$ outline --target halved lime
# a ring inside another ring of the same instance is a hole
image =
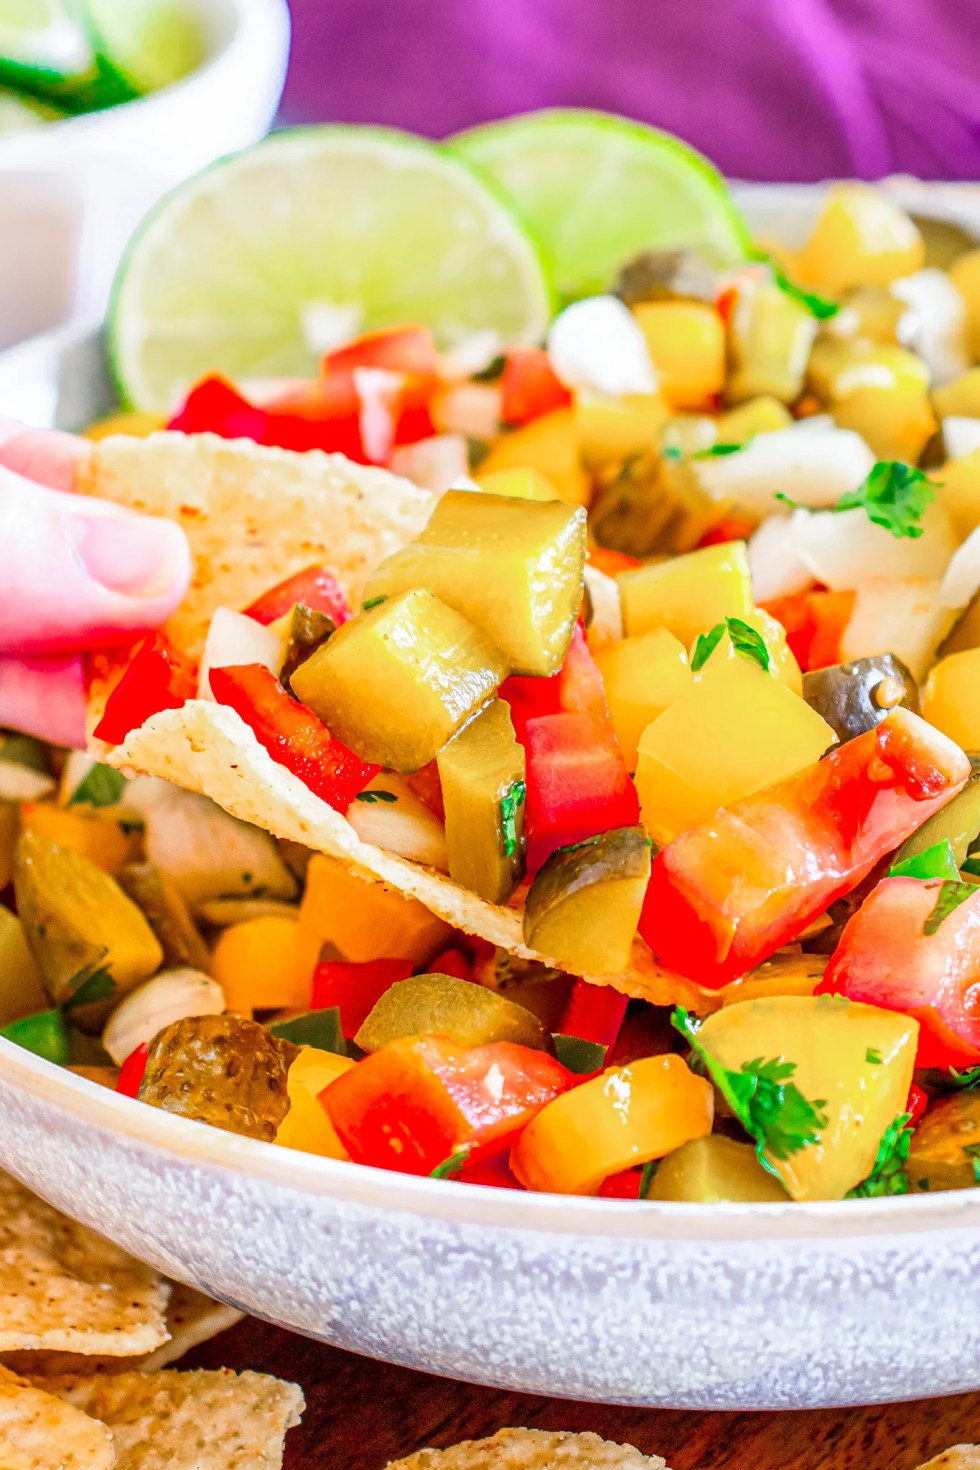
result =
[[[552,302],[537,250],[511,212],[473,172],[436,146],[391,130],[329,126],[283,132],[214,165],[167,197],[143,223],[118,272],[108,321],[110,359],[123,402],[142,411],[168,411],[192,381],[211,370],[239,379],[313,373],[321,353],[359,330],[407,322],[428,323],[442,347],[489,328],[511,343],[540,340],[548,324]]]
[[[572,109],[536,112],[472,129],[447,140],[451,150],[499,187],[541,246],[555,286],[565,300],[607,290],[623,264],[641,251],[687,247],[701,251],[712,263],[722,267],[745,259],[750,237],[721,175],[702,155],[667,133],[608,114]]]

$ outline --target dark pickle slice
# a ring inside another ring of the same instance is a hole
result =
[[[893,866],[920,854],[937,843],[946,840],[950,842],[957,864],[965,873],[980,877],[980,854],[971,850],[980,840],[980,753],[967,751],[971,766],[971,774],[964,788],[945,806],[931,817],[902,844],[891,861]]]
[[[245,1018],[228,1014],[185,1018],[163,1029],[152,1041],[139,1095],[141,1100],[166,1111],[209,1124],[228,1132],[272,1142],[288,1109],[287,1071],[301,1048],[273,1036],[264,1026]]]
[[[954,1190],[976,1187],[980,1182],[980,1090],[964,1090],[941,1098],[932,1104],[913,1132],[907,1168],[910,1189],[914,1192]]]
[[[355,1037],[356,1044],[366,1052],[377,1051],[389,1042],[408,1035],[433,1034],[448,1036],[464,1049],[505,1040],[538,1050],[552,1050],[551,1036],[535,1015],[513,1001],[476,983],[441,973],[415,975],[392,985],[375,1005]]]
[[[806,701],[833,729],[842,743],[858,736],[877,726],[898,705],[918,713],[919,706],[917,685],[908,667],[892,653],[885,653],[804,673],[803,694]]]
[[[525,869],[524,815],[526,790],[524,749],[516,738],[509,708],[505,700],[495,699],[472,720],[438,753],[437,764],[444,806],[449,872],[454,880],[493,904],[505,903],[523,878]]]
[[[127,895],[141,910],[162,947],[164,969],[191,968],[210,973],[210,953],[190,913],[182,894],[167,874],[153,864],[141,862],[124,865],[117,874],[117,881]]]
[[[528,893],[523,922],[525,944],[576,974],[610,974],[622,971],[628,963],[650,873],[652,844],[643,827],[616,828],[554,852],[538,873]]]
[[[642,252],[623,265],[613,287],[613,293],[629,307],[646,301],[683,299],[708,302],[713,305],[717,295],[717,278],[701,256],[689,250],[678,249]]]
[[[336,631],[337,623],[325,613],[298,602],[292,608],[284,655],[280,673],[280,682],[289,691],[292,674]]]
[[[662,1160],[657,1170],[647,1197],[652,1200],[700,1203],[736,1202],[786,1202],[789,1197],[777,1178],[765,1169],[758,1159],[753,1145],[739,1142],[717,1133],[686,1143]]]

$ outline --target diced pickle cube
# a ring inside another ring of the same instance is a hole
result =
[[[333,734],[363,759],[400,772],[412,773],[431,761],[459,729],[489,701],[509,670],[502,652],[481,631],[427,590],[419,589],[389,597],[345,624],[293,674],[292,691],[325,722]]]
[[[367,582],[365,602],[379,596],[391,597],[410,589],[425,588],[480,629],[501,648],[514,673],[549,677],[562,666],[581,603],[586,536],[585,510],[559,501],[540,501],[464,491],[449,491],[441,498],[426,527],[413,543],[384,560]]]
[[[764,395],[788,404],[799,397],[803,389],[807,364],[818,322],[808,309],[773,282],[762,282],[753,289],[740,290],[729,325],[729,351],[732,363],[727,389],[729,401],[739,403]]]
[[[523,925],[525,944],[576,974],[612,974],[622,971],[628,963],[650,872],[652,843],[642,827],[626,827],[609,831],[553,853],[538,873],[527,896]]]
[[[785,1202],[788,1197],[778,1179],[761,1164],[752,1145],[738,1142],[722,1135],[712,1134],[686,1143],[662,1160],[651,1185],[648,1198],[663,1201],[705,1203],[732,1202]]]
[[[504,903],[510,897],[525,872],[524,812],[526,791],[524,750],[516,738],[508,704],[496,699],[443,748],[437,759],[445,812],[445,827],[450,877],[491,903]]]
[[[968,1090],[952,1094],[933,1102],[913,1132],[907,1169],[910,1186],[914,1192],[975,1188],[980,1182],[980,1092]]]
[[[449,1037],[460,1046],[468,1048],[504,1041],[541,1050],[552,1050],[551,1037],[536,1016],[512,1000],[477,983],[441,973],[430,973],[395,982],[380,998],[357,1033],[355,1042],[363,1051],[374,1052],[394,1040],[411,1035],[435,1034]]]

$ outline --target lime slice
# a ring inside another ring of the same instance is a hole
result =
[[[166,413],[192,381],[209,370],[238,378],[312,374],[322,353],[359,330],[415,321],[430,325],[440,346],[447,347],[474,333],[491,328],[509,343],[541,340],[553,305],[536,248],[506,206],[470,170],[436,146],[394,131],[330,126],[283,132],[214,165],[167,197],[144,222],[118,272],[110,308],[109,355],[120,393],[127,406]]]
[[[63,120],[65,115],[56,108],[30,96],[22,96],[0,87],[0,136],[31,130],[49,121]]]
[[[532,113],[457,134],[447,146],[496,185],[540,243],[555,286],[565,300],[607,290],[623,264],[640,251],[686,247],[700,250],[714,265],[727,266],[745,258],[750,238],[722,177],[704,157],[669,134],[607,114],[575,109]]]
[[[106,69],[120,75],[138,94],[157,90],[180,79],[198,66],[206,54],[200,18],[184,0],[82,0],[84,15],[93,47]]]

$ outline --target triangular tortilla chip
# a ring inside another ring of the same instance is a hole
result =
[[[111,1434],[103,1423],[0,1366],[0,1465],[3,1470],[111,1470],[118,1465]]]

